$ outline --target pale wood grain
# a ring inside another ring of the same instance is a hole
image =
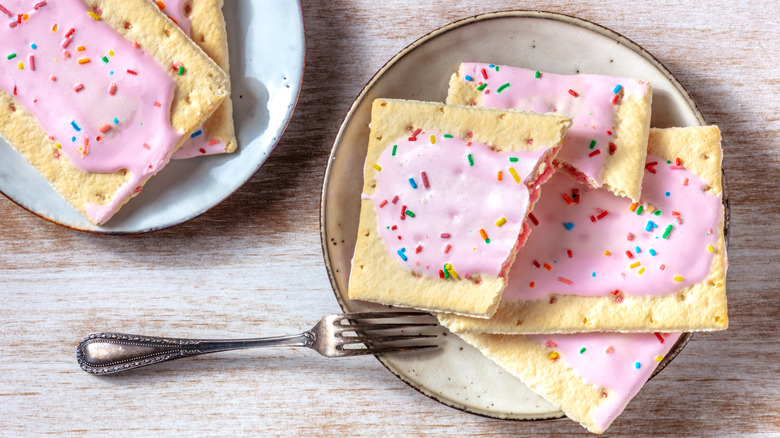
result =
[[[308,64],[299,104],[283,140],[259,173],[235,195],[209,213],[172,229],[136,237],[103,237],[73,232],[35,217],[3,198],[0,206],[0,435],[81,434],[141,435],[172,434],[322,436],[454,436],[587,435],[587,431],[570,421],[506,422],[463,413],[431,401],[400,382],[372,358],[327,361],[306,350],[235,353],[235,362],[208,356],[114,378],[94,379],[75,365],[75,341],[96,329],[187,336],[241,336],[303,330],[326,313],[338,312],[323,265],[318,233],[320,186],[330,147],[343,117],[366,81],[396,52],[423,35],[451,21],[484,12],[521,7],[571,14],[607,26],[641,45],[663,62],[692,94],[708,121],[722,128],[732,213],[728,284],[731,326],[726,332],[696,335],[674,363],[642,391],[607,432],[614,436],[658,435],[667,436],[780,435],[780,312],[778,268],[780,241],[776,225],[780,193],[775,183],[780,172],[780,25],[780,3],[775,1],[719,2],[667,1],[648,4],[623,0],[543,2],[480,1],[472,2],[389,0],[304,0]]]

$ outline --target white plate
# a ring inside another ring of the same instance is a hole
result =
[[[587,21],[562,15],[539,12],[518,11],[482,15],[450,24],[418,40],[391,59],[369,82],[355,101],[336,138],[325,178],[322,197],[321,230],[325,261],[336,296],[345,312],[385,308],[379,305],[350,301],[347,297],[347,286],[358,225],[364,162],[368,140],[371,102],[377,97],[440,101],[446,98],[448,81],[461,62],[468,61],[510,65],[563,74],[590,73],[637,78],[649,81],[654,87],[652,127],[693,126],[705,124],[704,118],[687,92],[663,65],[639,46],[619,34]],[[511,419],[543,419],[560,417],[564,414],[454,335],[447,333],[442,348],[432,353],[390,356],[379,359],[388,369],[417,390],[447,405],[489,417]],[[686,333],[659,367],[659,371],[679,352],[690,337]]]
[[[304,65],[304,31],[300,2],[287,0],[266,0],[262,2],[232,0],[225,2],[224,10],[229,42],[234,119],[239,148],[235,153],[172,161],[160,174],[152,178],[141,193],[121,209],[106,225],[98,227],[90,223],[57,194],[44,178],[4,141],[0,140],[0,191],[17,204],[46,219],[74,229],[104,233],[138,233],[169,227],[204,213],[228,197],[249,180],[264,162],[280,139],[292,114],[301,85]]]

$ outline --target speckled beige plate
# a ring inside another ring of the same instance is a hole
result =
[[[336,298],[345,312],[384,308],[383,306],[351,301],[347,297],[347,287],[359,216],[362,173],[368,140],[371,102],[377,97],[445,101],[449,77],[462,61],[485,62],[517,66],[564,74],[589,73],[631,77],[650,81],[654,89],[652,127],[662,127],[704,125],[705,120],[688,93],[664,66],[645,50],[621,35],[600,26],[574,17],[542,12],[516,11],[481,15],[453,23],[424,36],[396,55],[376,74],[361,92],[345,118],[334,144],[323,186],[321,228],[324,257]],[[563,413],[458,338],[440,328],[446,334],[441,348],[435,352],[378,358],[388,369],[415,389],[447,405],[473,413],[501,419],[546,419],[563,417]],[[655,372],[660,371],[679,353],[690,338],[690,334],[685,334]]]

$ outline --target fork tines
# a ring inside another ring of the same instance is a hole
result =
[[[435,319],[431,322],[424,322],[425,318],[430,321],[434,317],[428,313],[412,311],[402,311],[400,312],[372,312],[350,313],[338,315],[333,323],[336,328],[336,336],[341,339],[340,350],[350,355],[367,354],[381,354],[437,348],[437,344],[426,344],[414,343],[418,340],[436,338],[437,334],[409,333],[402,333],[407,330],[413,331],[439,325]],[[395,330],[401,334],[370,334],[379,330]],[[390,320],[401,317],[402,321],[394,322],[381,320]],[[400,341],[407,341],[406,343],[395,344]],[[361,345],[366,348],[356,348]]]

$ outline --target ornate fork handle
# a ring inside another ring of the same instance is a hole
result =
[[[93,334],[84,339],[77,347],[77,360],[84,371],[94,374],[109,374],[141,367],[180,358],[218,352],[259,347],[311,347],[316,339],[314,333],[308,331],[298,335],[264,338],[229,340],[210,340],[152,337],[117,333],[105,333]]]

